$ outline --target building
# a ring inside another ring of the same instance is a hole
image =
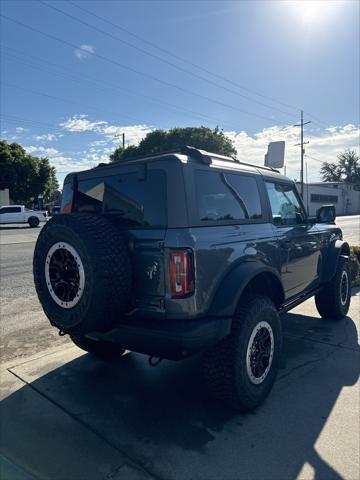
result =
[[[304,196],[303,201],[310,216],[314,216],[319,208],[323,205],[334,205],[338,216],[345,215],[351,215],[360,214],[360,185],[353,184],[342,182],[320,182],[314,183],[304,184]],[[300,182],[296,183],[299,193],[301,189]]]

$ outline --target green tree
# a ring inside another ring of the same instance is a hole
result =
[[[189,127],[187,128],[174,128],[168,131],[158,129],[148,133],[138,146],[118,147],[110,156],[110,160],[113,162],[130,160],[139,156],[151,154],[156,154],[168,151],[179,151],[183,146],[188,145],[211,152],[229,156],[235,156],[237,152],[233,145],[233,142],[218,128],[212,129],[205,127]]]
[[[355,150],[346,149],[344,152],[341,153],[337,156],[338,160],[336,163],[323,162],[320,173],[324,182],[339,181],[343,181],[349,183],[360,183],[360,158]]]
[[[9,144],[6,140],[0,140],[0,189],[9,188],[11,199],[16,203],[26,204],[31,201],[37,199],[39,194],[48,197],[51,193],[59,188],[57,180],[55,167],[51,166],[47,158],[40,158],[27,154],[23,147],[16,143]]]

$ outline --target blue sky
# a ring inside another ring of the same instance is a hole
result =
[[[346,147],[359,148],[359,2],[349,0],[335,1],[196,1],[43,1],[5,1],[1,1],[1,137],[11,141],[17,141],[35,155],[48,156],[57,169],[60,182],[67,172],[91,167],[106,159],[120,140],[119,135],[125,131],[127,143],[137,143],[150,129],[203,125],[223,128],[235,142],[239,158],[245,161],[262,162],[268,141],[283,139],[287,142],[286,152],[287,174],[293,178],[299,178],[299,148],[293,145],[299,141],[299,129],[291,126],[298,122],[300,107],[305,111],[305,120],[313,121],[306,129],[309,180],[317,180],[321,160],[331,161]]]

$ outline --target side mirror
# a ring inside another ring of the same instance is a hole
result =
[[[327,205],[320,207],[317,211],[317,222],[320,223],[328,223],[332,224],[335,223],[336,215],[335,207],[332,205]]]
[[[285,143],[285,141],[277,141],[275,142],[270,142],[268,145],[268,152],[265,154],[264,165],[273,168],[282,168],[284,165]]]

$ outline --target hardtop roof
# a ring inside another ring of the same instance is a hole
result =
[[[224,168],[228,170],[254,172],[265,176],[274,177],[283,180],[291,181],[290,179],[280,174],[278,170],[265,166],[244,162],[238,159],[217,154],[194,148],[194,147],[185,146],[181,150],[162,152],[155,154],[151,154],[139,157],[122,162],[104,163],[100,163],[97,167],[79,172],[72,172],[69,176],[85,173],[95,172],[101,169],[108,170],[122,166],[141,165],[141,164],[165,159],[178,161],[184,164],[189,163],[195,163],[210,167]]]

